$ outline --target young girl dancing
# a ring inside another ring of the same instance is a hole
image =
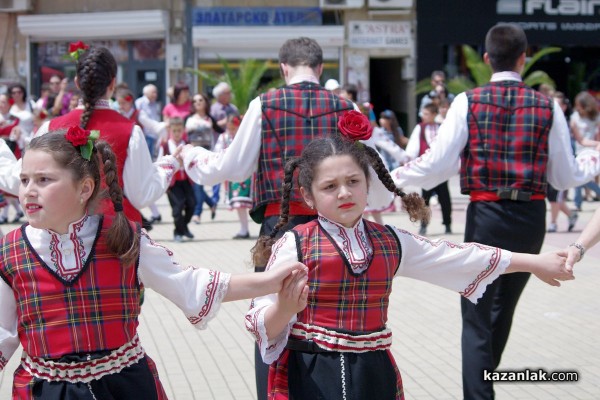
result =
[[[7,234],[0,243],[0,371],[4,368],[20,343],[24,351],[21,363],[14,375],[13,399],[166,399],[153,362],[144,352],[137,334],[141,292],[144,287],[152,288],[176,304],[194,326],[203,330],[223,302],[252,297],[278,291],[286,277],[291,281],[306,274],[304,267],[297,262],[261,275],[252,273],[235,275],[193,267],[182,268],[174,259],[172,251],[152,241],[145,231],[127,220],[123,212],[123,192],[117,182],[116,159],[109,145],[103,141],[94,141],[97,131],[91,134],[77,126],[65,132],[52,132],[32,140],[23,159],[19,196],[29,222]],[[101,169],[115,213],[114,218],[91,214],[100,197]]]
[[[254,249],[255,262],[270,256],[267,270],[274,270],[291,261],[301,261],[309,268],[308,276],[284,286],[279,293],[254,299],[246,318],[246,327],[256,337],[264,362],[270,364],[269,379],[269,399],[403,399],[402,380],[391,353],[392,332],[386,325],[389,298],[394,277],[404,276],[422,280],[456,291],[475,303],[498,274],[521,271],[531,272],[549,284],[559,286],[558,280],[572,279],[572,274],[564,268],[565,253],[534,255],[514,253],[475,243],[456,244],[442,240],[434,242],[396,227],[379,225],[363,218],[369,184],[368,166],[372,164],[379,177],[389,189],[400,196],[411,220],[428,219],[429,213],[422,199],[415,193],[408,195],[396,188],[376,152],[361,144],[335,135],[311,142],[297,159],[292,159],[286,166],[280,219],[271,237],[260,237]],[[296,168],[301,192],[308,206],[318,211],[318,220],[294,227],[271,246],[276,230],[287,223],[292,177]],[[362,124],[348,122],[346,113],[338,124],[339,131],[355,140],[368,138],[370,131],[362,135],[354,129]]]

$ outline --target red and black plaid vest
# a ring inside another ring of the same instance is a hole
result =
[[[116,349],[133,339],[135,335],[140,311],[140,296],[141,286],[138,282],[137,265],[125,266],[106,248],[105,237],[111,222],[111,218],[104,218],[89,257],[79,276],[68,282],[64,281],[43,263],[24,235],[25,225],[7,234],[2,240],[0,249],[2,260],[0,275],[14,291],[17,307],[19,339],[24,349],[30,356],[55,359],[67,354],[93,352]]]
[[[260,98],[262,107],[262,141],[256,177],[253,204],[251,215],[256,222],[261,222],[264,215],[264,209],[268,203],[280,203],[284,178],[284,166],[289,159],[300,155],[305,146],[315,138],[324,137],[337,130],[337,123],[339,115],[345,111],[354,109],[353,103],[339,97],[317,84],[306,82],[302,82],[262,94]],[[298,189],[294,187],[290,201],[303,202]]]
[[[111,147],[116,156],[119,184],[123,189],[123,171],[132,130],[135,122],[128,119],[120,114],[116,111],[108,109],[96,109],[92,113],[86,129],[100,131],[100,138],[110,144]],[[80,124],[80,118],[82,113],[82,109],[75,109],[67,114],[53,119],[49,126],[50,130],[54,130],[66,128]],[[126,217],[135,222],[141,223],[141,214],[125,196],[123,206]],[[115,214],[113,205],[109,197],[101,200],[97,213],[111,216]],[[102,173],[102,180],[101,189],[107,189],[104,180],[104,176]]]
[[[387,310],[394,276],[400,262],[401,252],[399,241],[395,234],[387,227],[365,220],[367,239],[373,247],[373,257],[370,265],[363,273],[355,274],[342,252],[316,220],[296,227],[292,229],[297,238],[300,259],[309,269],[309,290],[307,307],[298,314],[298,322],[315,325],[333,330],[365,333],[378,331],[384,328],[387,321]]]
[[[500,81],[466,92],[469,108],[467,117],[469,136],[467,144],[461,155],[461,193],[466,194],[472,191],[493,191],[504,188],[520,189],[536,193],[546,193],[546,171],[548,156],[548,137],[553,121],[553,100],[517,81]]]

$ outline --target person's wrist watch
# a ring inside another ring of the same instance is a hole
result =
[[[580,253],[580,257],[578,261],[582,261],[580,260],[583,258],[585,251],[585,247],[581,244],[577,242],[574,242],[570,244],[569,247],[574,247],[578,249]]]

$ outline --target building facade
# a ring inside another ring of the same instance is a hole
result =
[[[279,77],[277,54],[280,46],[288,38],[306,36],[315,38],[324,49],[325,67],[322,81],[335,77],[341,84],[352,83],[359,88],[359,101],[372,101],[376,112],[386,109],[395,110],[405,128],[413,124],[415,61],[415,6],[413,0],[309,0],[302,2],[291,0],[174,0],[109,0],[101,2],[66,0],[47,2],[28,0],[13,0],[4,3],[13,7],[0,9],[0,23],[9,28],[0,37],[6,44],[0,74],[7,81],[19,81],[26,84],[31,93],[36,94],[51,75],[72,78],[75,73],[73,63],[65,57],[70,42],[81,40],[91,44],[109,47],[119,63],[118,81],[127,83],[136,95],[141,94],[142,87],[148,83],[155,83],[164,99],[167,87],[182,79],[206,92],[211,89],[188,70],[220,71],[219,56],[233,64],[248,58],[271,61],[271,68],[266,76]]]

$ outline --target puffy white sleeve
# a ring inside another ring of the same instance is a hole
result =
[[[192,266],[183,267],[174,259],[172,251],[153,241],[143,229],[141,237],[138,275],[140,281],[146,287],[154,290],[168,299],[183,311],[188,320],[198,329],[205,329],[209,321],[217,314],[223,299],[227,292],[230,278],[230,274]]]
[[[600,153],[594,149],[588,148],[579,152],[576,158],[572,154],[569,129],[564,114],[555,100],[553,112],[553,122],[548,139],[548,152],[547,177],[549,183],[558,190],[564,190],[587,183],[600,173]]]
[[[427,238],[393,227],[400,241],[402,253],[401,263],[395,276],[403,276],[431,283],[457,292],[475,304],[483,294],[487,286],[506,270],[511,261],[512,253],[495,247],[487,246],[477,243],[467,243],[457,244],[441,239],[433,241]]]
[[[0,189],[14,195],[18,195],[20,180],[19,176],[21,171],[21,161],[16,159],[13,153],[3,139],[0,139]]]
[[[17,308],[15,298],[11,287],[2,279],[0,279],[0,303],[3,307],[0,307],[0,372],[4,369],[11,357],[17,349],[19,345],[19,341],[17,331],[17,325],[18,321],[17,316]]]
[[[123,170],[123,179],[124,193],[132,204],[136,209],[141,209],[149,205],[157,200],[165,193],[168,188],[174,173],[179,167],[179,163],[176,158],[170,155],[160,157],[157,161],[153,163],[142,131],[140,127],[135,125],[132,132],[129,143],[125,162]]]
[[[277,337],[270,340],[268,339],[264,322],[264,317],[266,309],[277,301],[277,293],[275,293],[253,299],[250,306],[250,309],[246,315],[245,320],[246,329],[255,336],[260,352],[262,358],[265,363],[269,364],[276,361],[286,346],[291,327],[296,321],[296,315],[291,319],[287,327]],[[299,261],[295,237],[293,233],[288,231],[273,245],[272,254],[267,265],[267,269],[273,269],[291,262]]]
[[[394,181],[399,187],[414,186],[429,190],[450,178],[454,175],[458,174],[460,165],[460,156],[468,141],[468,126],[467,122],[468,100],[465,93],[460,93],[452,103],[445,119],[438,130],[438,134],[426,152],[412,161],[392,171],[391,174]]]
[[[419,155],[420,145],[421,125],[416,125],[411,134],[406,149],[406,153],[410,158],[411,160],[416,159]]]
[[[262,112],[260,98],[258,97],[252,100],[236,134],[226,151],[213,152],[197,146],[190,150],[184,152],[183,156],[185,169],[189,177],[198,184],[212,185],[226,181],[241,182],[250,177],[257,167],[262,139],[261,134]]]

